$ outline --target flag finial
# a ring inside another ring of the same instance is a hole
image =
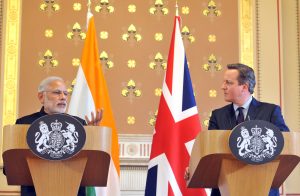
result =
[[[176,16],[179,16],[178,9],[178,7],[177,0],[176,1]]]
[[[90,12],[91,0],[88,0],[87,6],[88,8],[89,13]]]

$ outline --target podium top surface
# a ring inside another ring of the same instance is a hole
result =
[[[106,152],[110,154],[111,145],[111,141],[106,139],[111,139],[111,130],[109,127],[89,126],[84,126],[86,133],[86,141],[84,146],[82,150],[100,150]],[[27,145],[26,138],[27,131],[30,126],[31,125],[8,125],[4,127],[3,132],[3,152],[13,149],[29,149],[29,146]]]
[[[214,188],[218,187],[218,180],[220,172],[222,159],[233,159],[237,160],[232,154],[229,145],[229,137],[232,131],[228,130],[210,130],[200,132],[196,138],[193,148],[191,156],[189,168],[191,177],[188,183],[188,187],[203,187],[208,188],[214,187]],[[275,160],[280,160],[280,163],[272,185],[272,187],[279,187],[298,163],[300,160],[300,132],[282,132],[284,137],[284,145],[283,149],[281,153]]]
[[[93,126],[84,126],[86,133],[86,141],[81,151],[77,154],[69,159],[61,161],[52,161],[51,163],[55,164],[57,162],[68,164],[72,160],[86,157],[87,161],[81,183],[82,186],[106,186],[110,161],[111,145],[111,129],[107,127]],[[33,154],[27,145],[26,138],[27,131],[30,125],[6,125],[3,130],[3,152],[2,154],[8,185],[31,185],[33,184],[27,162],[27,158],[41,159]],[[44,160],[45,162],[49,162],[48,160]]]

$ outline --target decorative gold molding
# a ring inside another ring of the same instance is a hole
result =
[[[14,124],[17,114],[18,90],[19,59],[20,39],[21,12],[21,0],[10,0],[5,2],[3,9],[4,11],[3,46],[2,44],[3,52],[3,59],[2,61],[4,66],[3,69],[3,97],[2,126],[9,124]]]
[[[254,57],[253,36],[253,14],[252,1],[250,0],[243,0],[239,1],[239,28],[240,36],[239,34],[240,48],[240,62],[250,66],[251,67],[253,67],[254,63]]]

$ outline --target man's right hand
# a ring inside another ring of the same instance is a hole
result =
[[[188,168],[187,166],[185,170],[184,177],[185,181],[188,181],[190,178],[189,166]]]

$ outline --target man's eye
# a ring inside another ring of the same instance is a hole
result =
[[[61,91],[53,91],[54,94],[59,95],[61,94]]]

